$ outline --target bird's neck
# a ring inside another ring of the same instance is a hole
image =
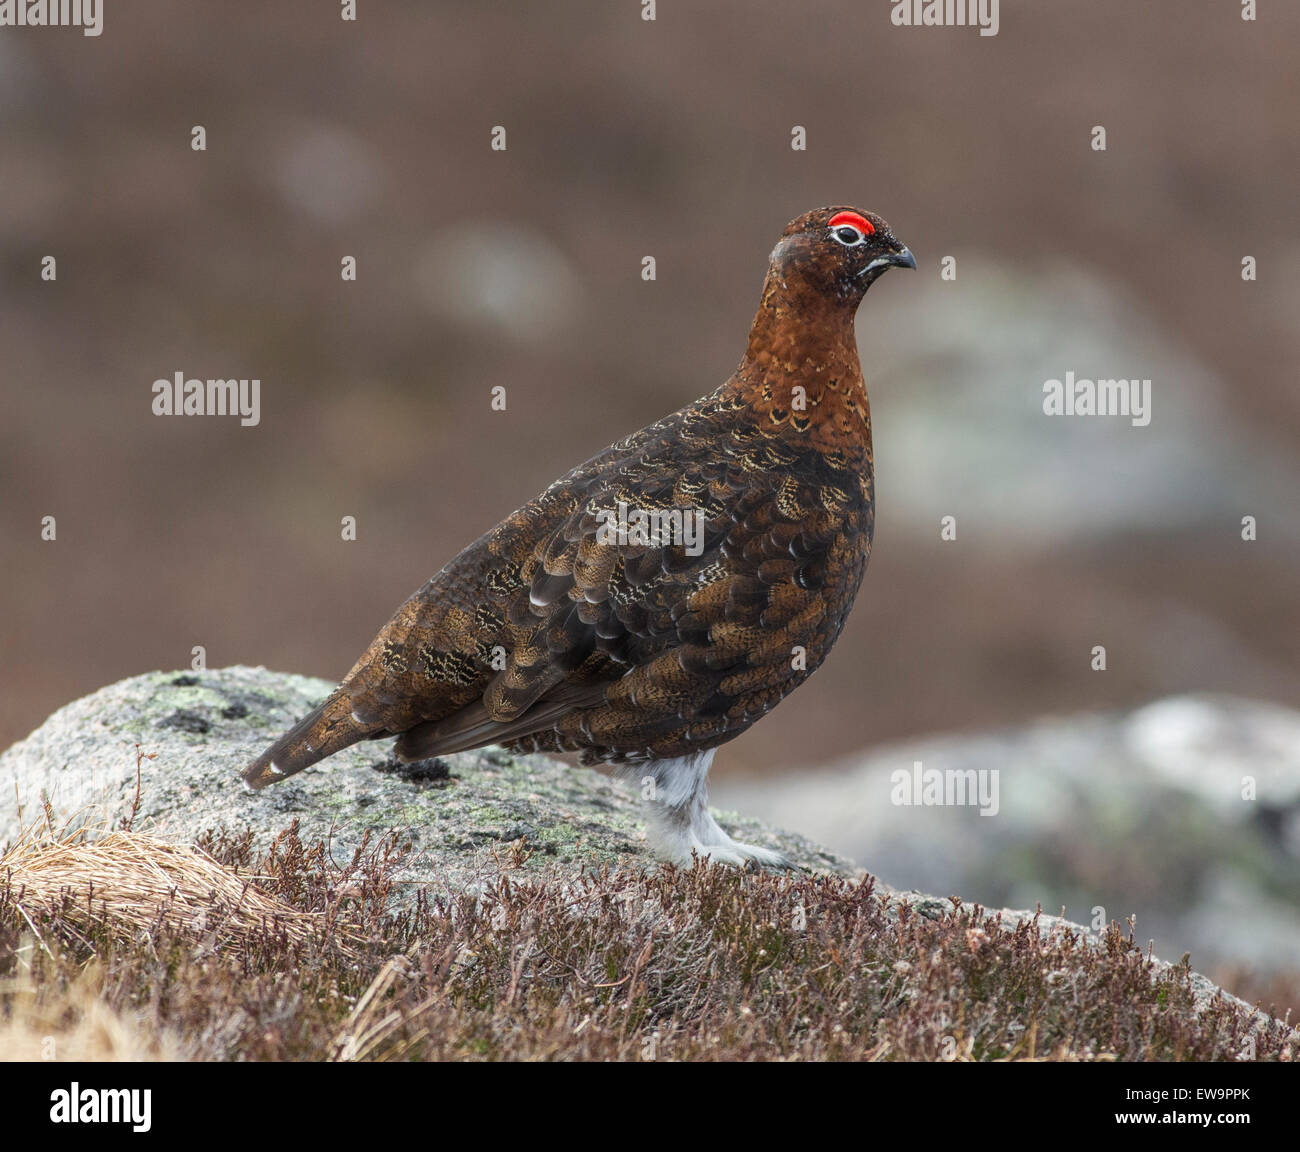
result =
[[[870,410],[858,356],[854,326],[857,300],[837,300],[807,289],[800,291],[770,273],[751,331],[746,353],[736,373],[724,387],[730,399],[741,402],[763,426],[811,437],[823,448],[870,446]]]

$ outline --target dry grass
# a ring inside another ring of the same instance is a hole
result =
[[[162,927],[177,929],[190,928],[225,948],[238,947],[241,941],[273,924],[281,925],[289,940],[305,941],[317,914],[301,912],[263,893],[198,849],[177,847],[142,833],[118,831],[91,842],[30,837],[0,857],[0,875],[4,875],[12,892],[14,905],[44,948],[46,944],[36,922],[57,914],[65,931],[79,923],[86,930],[99,925],[118,926],[128,937]]]
[[[259,890],[249,879],[223,866],[200,848],[180,847],[131,829],[134,811],[118,830],[96,829],[73,817],[57,826],[47,803],[42,822],[25,826],[19,837],[0,854],[0,870],[16,910],[43,949],[50,950],[37,923],[56,916],[63,934],[80,935],[80,944],[88,943],[86,933],[100,927],[118,931],[131,940],[163,929],[195,931],[210,947],[236,950],[252,935],[274,927],[292,942],[304,943],[321,914],[304,912]]]
[[[169,1033],[148,1028],[138,1018],[122,1016],[103,1000],[103,969],[91,962],[68,985],[38,983],[27,969],[20,975],[0,983],[0,1001],[7,1007],[0,1019],[0,1061],[136,1061],[177,1059],[177,1041]],[[17,957],[28,956],[40,946],[30,937],[18,946]]]
[[[51,1040],[90,1058],[417,1060],[586,1059],[1218,1060],[1295,1058],[1300,1032],[1221,999],[1198,1009],[1186,966],[1162,970],[1115,926],[1098,948],[1066,932],[1045,939],[1031,922],[1009,931],[979,909],[959,907],[926,916],[878,897],[871,881],[744,874],[702,863],[690,869],[608,871],[522,883],[505,875],[480,892],[393,909],[394,878],[404,856],[396,835],[363,848],[341,867],[290,828],[255,858],[251,835],[213,832],[195,850],[175,848],[122,828],[93,843],[56,834],[47,826],[6,851],[0,875],[0,1041],[6,1051],[30,1055]]]

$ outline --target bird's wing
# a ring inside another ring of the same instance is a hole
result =
[[[397,752],[409,760],[509,740],[552,749],[581,748],[597,759],[640,759],[683,754],[747,728],[819,664],[848,612],[865,557],[851,537],[861,531],[870,506],[856,474],[726,418],[726,412],[686,410],[624,441],[582,466],[466,550],[404,605],[344,682],[355,720],[401,736]],[[637,513],[685,511],[699,515],[699,544],[648,542],[607,532],[622,504],[631,525]]]

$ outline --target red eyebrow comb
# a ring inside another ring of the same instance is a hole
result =
[[[828,222],[828,226],[832,228],[841,225],[849,225],[855,228],[865,236],[873,235],[876,229],[870,222],[858,213],[850,211],[843,211],[834,215]]]

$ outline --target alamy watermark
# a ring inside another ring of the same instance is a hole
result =
[[[967,26],[978,27],[980,36],[996,36],[999,28],[999,0],[892,0],[891,22],[897,26]]]
[[[156,415],[239,415],[241,426],[255,426],[260,423],[260,379],[186,379],[183,372],[177,371],[171,380],[159,379],[152,384],[153,395],[152,410]]]
[[[619,501],[615,509],[601,509],[595,513],[599,526],[596,531],[597,544],[649,547],[683,546],[686,555],[696,557],[702,554],[704,543],[704,514],[698,509],[646,509],[632,508],[624,501]]]
[[[74,1080],[67,1089],[57,1089],[51,1093],[50,1122],[55,1123],[130,1124],[134,1132],[149,1132],[151,1127],[151,1089],[106,1089],[83,1088]]]
[[[1047,415],[1070,415],[1130,416],[1133,426],[1146,427],[1151,421],[1151,379],[1097,379],[1077,378],[1073,371],[1067,371],[1064,380],[1050,379],[1043,383],[1043,412]]]
[[[19,27],[81,27],[84,36],[97,37],[103,32],[103,15],[102,0],[0,0],[0,26]]]
[[[922,761],[914,761],[911,769],[896,768],[890,775],[891,788],[890,799],[895,806],[964,806],[979,807],[981,816],[996,816],[1000,809],[1000,777],[998,769],[924,769]]]

